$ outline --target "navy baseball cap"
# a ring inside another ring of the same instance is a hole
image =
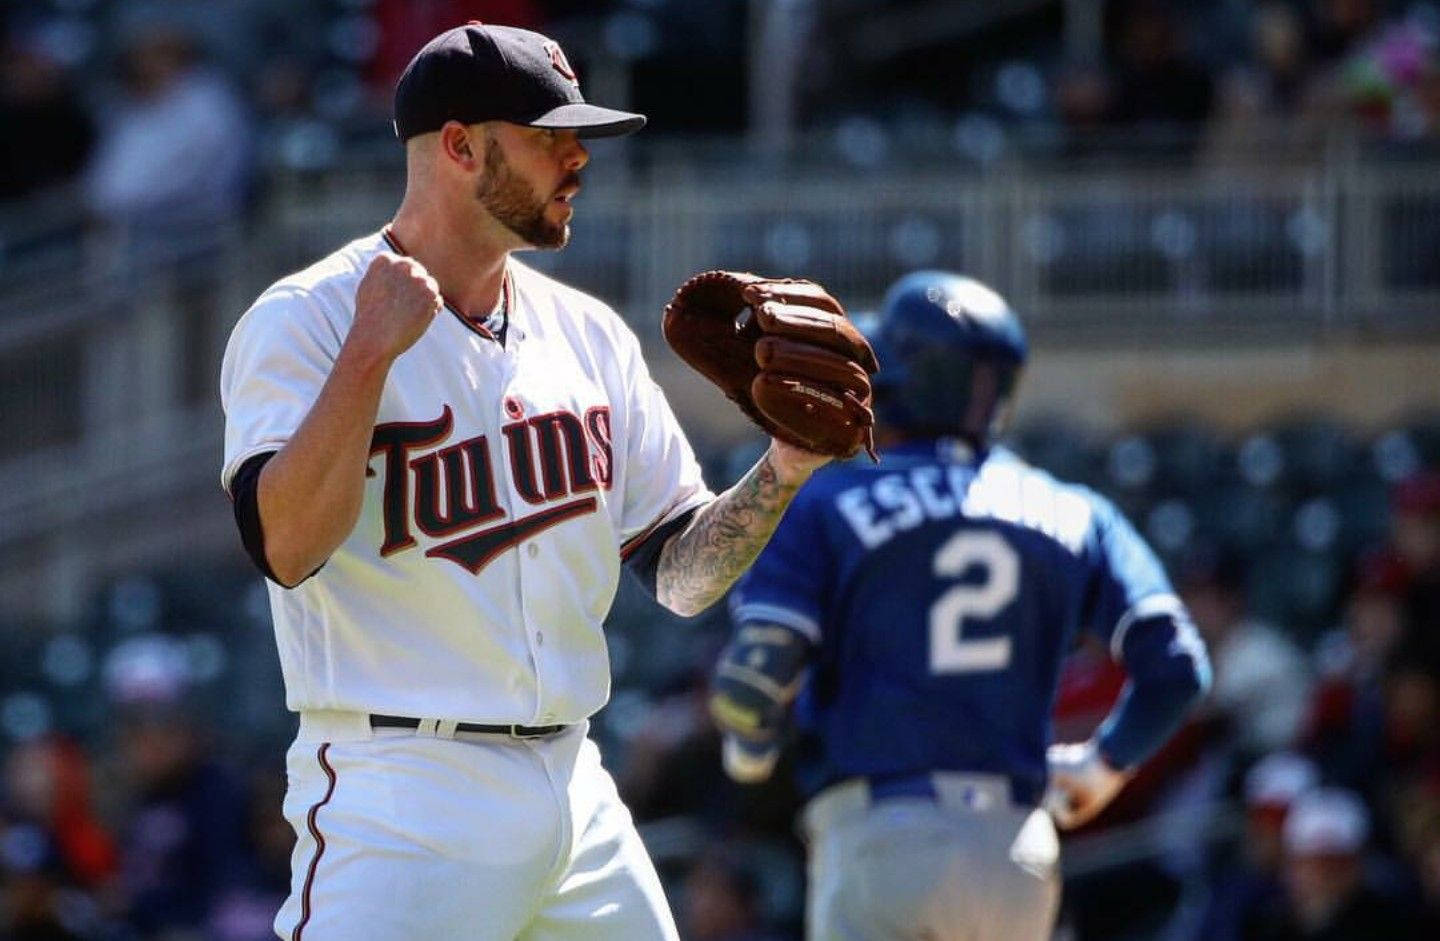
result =
[[[596,106],[585,101],[575,72],[557,42],[531,30],[473,22],[438,34],[414,56],[397,83],[394,104],[394,128],[401,141],[439,129],[450,119],[466,124],[497,120],[534,127],[575,130],[581,138],[619,136],[639,130],[647,121],[644,115]]]

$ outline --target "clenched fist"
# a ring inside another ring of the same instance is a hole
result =
[[[358,286],[356,294],[355,316],[348,342],[363,343],[370,352],[392,360],[411,347],[424,333],[443,304],[437,283],[419,262],[411,258],[382,251],[374,258]]]

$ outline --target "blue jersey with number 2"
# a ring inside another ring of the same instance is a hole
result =
[[[817,647],[808,683],[795,708],[800,777],[807,794],[846,777],[943,770],[1001,773],[1035,795],[1043,788],[1051,712],[1062,658],[1078,630],[1090,631],[1116,651],[1130,621],[1156,611],[1179,607],[1163,569],[1148,546],[1110,502],[1084,487],[1063,483],[999,448],[977,463],[971,458],[945,459],[943,441],[887,449],[878,467],[856,461],[822,470],[801,490],[766,549],[731,596],[734,617],[784,625],[805,634]]]

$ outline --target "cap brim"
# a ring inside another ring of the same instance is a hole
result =
[[[526,123],[530,126],[543,128],[575,130],[580,138],[589,138],[622,136],[639,130],[646,124],[645,115],[606,108],[586,103],[572,103],[557,107],[535,119]]]

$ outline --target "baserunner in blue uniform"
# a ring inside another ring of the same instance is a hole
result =
[[[712,712],[726,734],[725,767],[739,781],[768,777],[793,721],[796,764],[808,802],[802,820],[810,851],[809,939],[1021,939],[1050,937],[1059,895],[1055,823],[1070,828],[1091,819],[1116,795],[1133,769],[1165,741],[1210,682],[1204,647],[1152,550],[1110,502],[1086,488],[1058,480],[990,442],[1005,418],[1028,347],[1021,325],[1001,296],[971,278],[919,271],[893,286],[870,333],[882,365],[875,387],[882,462],[855,461],[822,470],[800,492],[762,556],[731,596],[736,631],[715,672]],[[1119,703],[1090,742],[1052,746],[1050,717],[1061,661],[1080,630],[1092,633],[1124,664],[1130,678]]]

